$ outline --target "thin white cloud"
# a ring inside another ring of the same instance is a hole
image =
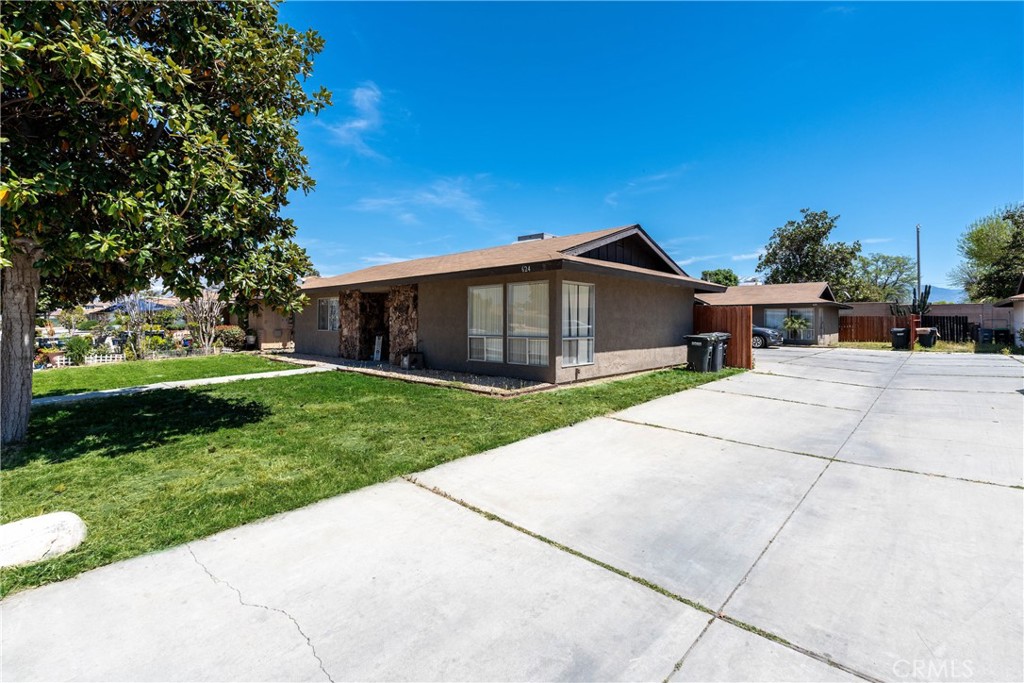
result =
[[[340,124],[327,125],[337,143],[352,148],[358,155],[370,158],[385,160],[385,156],[371,148],[366,138],[382,128],[382,117],[380,111],[382,95],[377,85],[369,80],[352,90],[350,99],[356,114]]]
[[[678,265],[683,266],[691,265],[692,264],[722,258],[727,255],[719,254],[712,255],[696,256],[677,261]]]
[[[637,177],[627,181],[622,187],[607,194],[604,198],[604,203],[614,207],[618,205],[620,201],[626,198],[658,192],[670,188],[672,180],[692,168],[694,164],[686,163],[668,170],[652,174]]]
[[[415,224],[419,222],[419,212],[423,211],[438,210],[452,212],[470,222],[478,224],[484,222],[483,202],[474,195],[471,186],[471,181],[463,177],[456,178],[442,178],[427,185],[402,191],[388,196],[370,197],[360,199],[350,207],[357,211],[389,213],[397,220],[407,224]]]
[[[860,240],[861,244],[878,244],[892,242],[894,238],[868,238]]]
[[[742,254],[736,254],[731,256],[731,261],[740,261],[757,259],[761,257],[765,252],[764,248],[756,250],[758,251]]]

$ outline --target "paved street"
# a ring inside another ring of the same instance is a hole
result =
[[[758,351],[757,370],[569,427],[156,554],[94,570],[69,581],[17,594],[2,602],[2,680],[616,680],[727,681],[755,680],[877,680],[1020,681],[1024,676],[1024,571],[1024,363],[1010,357],[788,348]]]

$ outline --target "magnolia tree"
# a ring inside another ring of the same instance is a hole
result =
[[[58,306],[72,306],[99,297],[107,299],[145,288],[154,277],[184,300],[201,295],[203,281],[223,283],[226,297],[294,310],[303,302],[296,283],[311,263],[294,241],[295,226],[279,214],[291,190],[309,191],[313,185],[296,131],[297,118],[330,104],[327,90],[307,93],[302,86],[323,43],[314,31],[299,32],[277,22],[277,6],[268,2],[142,2],[58,1],[0,4],[0,66],[2,70],[2,158],[0,197],[4,216],[0,246],[2,290],[2,442],[20,442],[26,435],[31,397],[31,365],[36,303],[41,292]]]

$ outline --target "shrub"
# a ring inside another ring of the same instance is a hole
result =
[[[235,350],[243,350],[245,342],[245,333],[239,326],[233,325],[223,325],[215,327],[215,340],[221,341],[225,347]]]
[[[77,329],[80,331],[88,331],[92,330],[101,325],[100,321],[92,320],[86,320],[78,325]]]
[[[66,344],[65,351],[67,357],[74,365],[84,365],[86,357],[92,349],[91,341],[88,338],[80,336],[74,336],[69,339]]]

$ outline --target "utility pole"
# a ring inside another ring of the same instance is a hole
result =
[[[919,299],[921,295],[921,268],[920,245],[920,233],[921,227],[919,223],[916,226],[917,252],[916,260],[917,272],[917,295]]]

